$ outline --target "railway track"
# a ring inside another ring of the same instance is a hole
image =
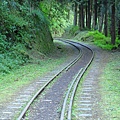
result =
[[[61,38],[60,38],[56,40],[59,40],[66,43],[71,45],[75,47],[79,52],[78,52],[79,54],[73,59],[68,62],[70,63],[65,64],[64,67],[59,68],[59,70],[52,71],[49,76],[49,77],[42,78],[31,85],[25,92],[25,93],[29,93],[27,95],[25,94],[22,95],[15,100],[12,105],[8,106],[8,108],[13,109],[16,111],[17,111],[17,109],[23,109],[21,112],[17,112],[20,113],[17,118],[17,120],[23,120],[27,111],[36,98],[40,95],[49,84],[59,75],[63,73],[67,73],[70,74],[72,68],[74,72],[72,73],[73,75],[70,80],[71,85],[69,89],[67,94],[66,95],[64,102],[62,106],[61,117],[60,115],[60,120],[65,120],[66,115],[67,115],[69,120],[71,119],[72,105],[74,98],[75,92],[79,83],[81,78],[91,63],[94,57],[94,53],[91,49],[86,46],[85,46],[82,44],[74,42],[69,40],[65,40],[65,41]],[[11,120],[11,117],[8,115],[8,117],[1,117],[0,115],[0,119],[2,120],[2,118],[5,119]],[[4,113],[8,114],[12,115],[12,112],[13,110],[9,111],[4,111]],[[36,91],[35,88],[39,88],[38,87],[40,88],[36,90],[38,91],[32,95],[32,98],[29,94],[33,94],[32,90],[33,91]],[[67,100],[69,96],[70,100],[69,105],[67,101]],[[73,76],[75,76],[73,81],[71,82]],[[13,106],[13,104],[15,105],[17,106]],[[24,109],[23,108],[23,104],[24,105]],[[76,71],[74,71],[75,68]],[[20,102],[23,101],[25,102]],[[70,107],[65,107],[68,106]]]
[[[78,49],[79,53],[77,56],[78,57],[73,58],[75,59],[73,60],[69,63],[57,73],[48,81],[41,87],[31,99],[26,106],[19,116],[17,120],[21,120],[25,118],[24,117],[26,113],[30,106],[34,101],[42,92],[49,84],[50,82],[51,84],[51,80],[52,81],[60,74],[64,71],[68,71],[82,56],[83,54],[80,48],[74,44],[73,44],[72,40],[71,42],[69,41],[64,41],[61,39],[56,39],[63,42],[64,42],[73,46],[77,49]]]
[[[69,83],[71,83],[69,88],[66,94],[62,107],[60,118],[60,120],[65,120],[67,118],[69,120],[73,119],[72,118],[71,114],[72,112],[72,107],[73,103],[76,90],[79,83],[83,75],[91,63],[94,57],[94,52],[88,47],[82,44],[78,43],[68,40],[64,41],[62,39],[58,39],[61,41],[66,42],[72,45],[78,49],[79,51],[79,55],[62,70],[59,74],[63,72],[64,71],[70,71],[70,69],[77,69],[77,72],[72,82]],[[26,109],[21,115],[18,120],[21,120],[25,114],[26,111],[29,107],[29,105]],[[35,98],[39,95],[38,94],[40,94],[42,91],[40,90],[37,95]],[[80,67],[78,67],[78,64],[81,63]],[[77,65],[75,64],[78,63]],[[29,104],[30,105],[32,102]],[[82,50],[81,48],[82,46]],[[86,56],[87,54],[87,58]],[[56,76],[58,76],[57,74]],[[43,119],[45,119],[44,117]],[[71,100],[68,100],[69,99]]]
[[[63,104],[61,112],[60,120],[66,120],[64,119],[71,120],[72,118],[72,107],[76,91],[79,83],[82,77],[86,71],[88,67],[89,67],[91,63],[94,58],[94,54],[93,50],[86,46],[82,44],[80,44],[90,50],[92,53],[91,57],[87,64],[86,63],[85,67],[80,69],[72,82],[66,94]],[[71,41],[69,42],[73,43],[75,42]]]

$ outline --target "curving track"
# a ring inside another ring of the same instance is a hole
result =
[[[33,83],[33,85],[24,92],[32,93],[37,85],[39,88],[36,93],[35,92],[32,98],[29,94],[25,95],[21,95],[20,98],[16,99],[16,100],[10,107],[8,106],[10,109],[15,109],[17,112],[17,109],[22,109],[23,107],[23,105],[25,105],[23,110],[22,111],[18,116],[17,120],[23,120],[27,111],[30,107],[31,105],[45,89],[57,76],[60,76],[59,80],[57,80],[57,82],[58,86],[53,85],[53,88],[54,86],[56,93],[54,94],[58,96],[57,97],[50,94],[49,95],[50,97],[53,97],[53,100],[56,98],[56,101],[60,103],[56,104],[59,106],[61,105],[59,104],[63,102],[62,106],[62,110],[60,114],[60,112],[56,113],[57,114],[56,116],[58,117],[53,116],[54,113],[52,112],[56,111],[56,109],[54,110],[55,107],[53,102],[53,105],[49,107],[51,108],[46,107],[46,110],[45,108],[43,113],[43,111],[38,111],[38,116],[35,115],[36,118],[32,118],[32,120],[41,118],[41,120],[53,120],[53,118],[63,120],[65,120],[64,115],[66,118],[66,114],[68,116],[67,119],[71,120],[71,113],[72,103],[74,99],[75,92],[78,84],[79,84],[81,78],[91,63],[94,57],[94,53],[89,47],[85,46],[82,44],[78,43],[68,40],[64,40],[61,38],[56,39],[64,42],[73,46],[79,51],[77,56],[73,59],[69,63],[65,64],[64,68],[62,67],[58,70],[53,71],[49,76],[50,77],[45,77],[45,78],[35,83]],[[65,100],[63,100],[63,97],[66,91],[67,91],[67,87],[68,89],[68,91],[66,94]],[[3,112],[12,115],[12,111]],[[68,97],[70,97],[70,103],[67,102]],[[44,103],[42,102],[40,104],[43,108]],[[49,104],[50,103],[45,103],[45,105]],[[46,95],[46,99],[49,100],[49,98],[48,99]],[[24,103],[20,101],[25,101]],[[7,117],[7,119],[9,118],[10,116]],[[70,87],[68,88],[68,84]],[[27,100],[27,104],[25,103]],[[17,106],[13,106],[13,104],[15,105]],[[60,89],[58,88],[59,85]],[[53,109],[50,111],[48,110]],[[5,118],[4,116],[3,120]],[[70,107],[65,107],[68,106]],[[47,112],[47,116],[46,114]],[[0,120],[2,117],[0,116],[1,117]]]
[[[42,92],[49,84],[49,82],[50,84],[52,80],[53,81],[56,77],[62,73],[62,72],[67,71],[83,56],[83,53],[82,53],[80,48],[76,45],[75,44],[75,43],[68,41],[64,41],[61,39],[56,39],[66,43],[70,44],[76,48],[77,50],[78,48],[79,54],[78,53],[77,57],[73,58],[75,59],[73,60],[69,63],[57,73],[47,82],[41,87],[31,99],[28,103],[24,109],[21,113],[17,120],[22,120],[24,117],[26,113],[30,106],[34,101]]]
[[[72,118],[72,107],[75,95],[75,93],[77,89],[77,87],[82,77],[91,63],[94,58],[94,51],[88,47],[82,44],[73,42],[74,41],[70,41],[70,43],[78,44],[85,48],[86,49],[82,54],[84,55],[83,58],[80,59],[83,60],[81,59],[85,60],[86,62],[86,57],[85,59],[84,57],[88,54],[85,55],[85,53],[83,53],[88,51],[89,53],[91,50],[91,54],[90,55],[92,56],[89,56],[89,60],[87,60],[88,63],[84,64],[85,65],[82,69],[82,66],[81,68],[78,72],[71,84],[66,94],[63,104],[61,112],[60,120],[66,120],[64,119],[71,120]]]
[[[77,57],[60,71],[59,73],[55,75],[53,79],[51,79],[48,83],[44,85],[42,89],[40,89],[34,97],[33,97],[19,117],[18,120],[21,120],[24,116],[27,110],[30,106],[34,99],[38,97],[49,83],[60,74],[65,77],[61,77],[62,80],[64,78],[65,78],[67,82],[68,79],[67,85],[66,83],[66,88],[70,85],[66,94],[62,107],[60,118],[60,120],[65,120],[67,115],[67,119],[70,120],[71,120],[72,116],[71,117],[72,110],[72,106],[74,98],[74,97],[76,90],[81,78],[91,63],[94,57],[94,52],[88,47],[82,44],[74,42],[69,40],[65,40],[65,41],[61,38],[57,39],[64,42],[66,42],[76,47],[79,51],[79,53]],[[54,112],[54,107],[52,108],[47,107],[46,112],[43,113],[39,111],[37,114],[39,114],[37,117],[35,114],[35,118],[32,119],[37,119],[41,118],[41,120],[47,120],[49,117],[49,120],[55,119],[59,119],[58,118],[50,117],[52,113],[48,113],[47,109],[52,109]],[[44,115],[46,113],[50,115],[48,117]],[[61,93],[65,94],[63,93],[68,89],[64,89],[65,90]],[[44,103],[40,102],[42,103],[38,103],[43,105]],[[68,103],[68,98],[70,99]],[[61,80],[59,81],[63,82]],[[44,116],[39,116],[42,115]],[[74,80],[73,78],[74,76]],[[48,99],[49,101],[49,98]]]

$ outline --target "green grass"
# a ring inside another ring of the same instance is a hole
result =
[[[46,73],[54,69],[64,62],[67,61],[65,60],[70,58],[66,55],[68,55],[70,51],[67,51],[67,50],[63,44],[59,42],[60,43],[56,43],[57,45],[58,46],[62,48],[63,49],[59,50],[59,55],[55,54],[57,55],[52,55],[52,57],[49,56],[49,57],[39,60],[40,63],[30,63],[24,66],[22,66],[18,69],[13,70],[7,74],[0,74],[0,103],[5,102],[6,102],[12,98],[12,96],[16,94],[23,87],[34,81],[37,77],[45,75]]]
[[[87,38],[91,37],[90,38],[92,37],[94,44],[102,48],[102,49],[111,50],[115,48],[117,48],[120,43],[120,40],[116,39],[116,44],[114,45],[111,44],[111,38],[109,37],[104,36],[103,34],[97,31],[92,31],[88,33]]]
[[[108,64],[107,65],[106,69],[104,71],[103,75],[101,76],[101,80],[100,84],[101,88],[101,96],[102,98],[101,103],[100,105],[103,112],[104,116],[106,119],[107,120],[120,120],[120,56],[118,55],[119,53],[117,55],[114,53],[115,54]]]
[[[96,45],[97,46],[102,48],[103,49],[110,50],[118,48],[118,45],[120,45],[120,39],[119,41],[117,37],[116,40],[116,44],[114,45],[111,44],[111,38],[109,37],[104,36],[103,34],[97,31],[82,31],[78,32],[78,34],[74,37],[73,35],[71,38],[78,41],[83,41],[88,43],[91,44],[91,43]]]

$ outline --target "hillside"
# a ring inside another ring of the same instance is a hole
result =
[[[13,69],[18,68],[18,67],[27,63],[35,57],[33,54],[41,55],[46,54],[52,50],[53,50],[54,46],[50,31],[49,32],[48,23],[39,8],[39,3],[40,2],[31,0],[31,1],[28,0],[24,1],[14,0],[16,1],[10,0],[5,0],[0,2],[0,49],[0,60],[1,58],[0,65],[0,73],[7,73]]]

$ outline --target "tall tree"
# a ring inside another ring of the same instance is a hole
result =
[[[85,26],[84,25],[85,22],[84,21],[84,10],[83,3],[82,1],[80,6],[81,10],[80,8],[81,16],[81,28],[82,30]]]
[[[86,1],[85,5],[86,17],[86,27],[88,27],[88,5]]]
[[[119,1],[115,4],[117,4],[117,16],[118,22],[117,20],[118,24],[118,38],[120,41],[120,1]]]
[[[94,0],[94,29],[97,29],[97,15],[98,13],[97,8],[98,10],[97,4],[97,0]]]
[[[106,37],[108,34],[108,28],[107,23],[108,25],[108,21],[107,16],[108,18],[107,13],[107,2],[109,1],[105,0],[104,1],[104,5],[105,11],[105,15],[104,28],[104,33]]]
[[[111,42],[114,46],[116,37],[115,26],[115,0],[112,0],[111,4],[112,2],[111,6],[112,10],[111,21]]]
[[[74,3],[74,23],[73,23],[76,27],[77,23],[77,8],[78,6],[76,0]]]
[[[88,18],[87,25],[90,30],[91,27],[91,0],[88,0]]]
[[[104,14],[104,1],[102,1],[101,7],[98,9],[100,9],[99,22],[99,32],[102,32],[103,26]]]
[[[80,9],[81,11],[81,5],[79,3],[79,22],[78,20],[79,29],[81,29],[81,14]]]
[[[120,41],[120,18],[118,21],[118,38]]]

